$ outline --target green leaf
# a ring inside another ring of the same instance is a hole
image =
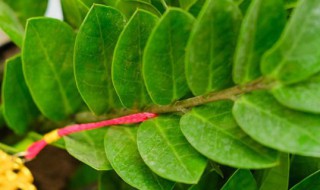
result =
[[[101,114],[109,110],[110,108],[119,107],[120,103],[119,99],[113,88],[113,85],[111,79],[111,70],[112,58],[115,46],[119,36],[125,24],[124,16],[114,8],[101,5],[94,5],[90,10],[86,18],[80,28],[76,39],[74,59],[75,75],[77,86],[83,99],[91,110],[97,114]]]
[[[286,21],[286,14],[284,10],[284,4],[282,0],[271,0],[267,1],[259,0],[254,0],[251,4],[249,9],[246,14],[242,23],[240,34],[238,40],[233,68],[233,79],[235,83],[239,84],[243,84],[253,80],[261,76],[260,69],[260,61],[262,56],[264,52],[270,48],[278,39],[285,25]]]
[[[272,89],[272,93],[279,102],[284,105],[290,108],[303,111],[314,113],[320,113],[320,103],[319,99],[320,95],[320,73],[304,81],[289,85],[285,85],[281,84],[277,85]]]
[[[0,1],[0,27],[10,38],[14,43],[20,47],[22,46],[22,42],[24,34],[24,30],[13,10],[6,4],[2,1]]]
[[[259,190],[272,190],[270,189],[277,190],[286,190],[288,189],[289,177],[289,164],[290,166],[289,154],[285,153],[282,153],[281,156],[280,163],[278,166],[268,169],[256,172],[260,172],[261,177],[259,185]]]
[[[138,149],[136,143],[137,127],[122,127],[111,127],[108,131],[105,140],[105,150],[108,158],[112,166],[119,176],[127,183],[138,189],[161,190],[172,189],[174,183],[161,178],[152,172],[143,161],[139,154]]]
[[[112,171],[102,172],[101,173],[99,179],[99,190],[136,190],[136,189],[129,185],[124,182],[114,171],[115,170],[110,170]]]
[[[5,65],[4,74],[4,79],[2,85],[2,99],[3,113],[5,120],[8,125],[14,132],[18,134],[22,134],[27,131],[29,126],[39,115],[39,111],[35,105],[32,99],[29,91],[25,82],[23,74],[22,67],[21,57],[17,56],[7,61]]]
[[[238,169],[229,179],[220,190],[237,190],[241,189],[250,190],[258,190],[256,182],[251,173],[249,170],[244,170]]]
[[[151,4],[147,2],[136,0],[121,0],[123,1],[118,1],[117,5],[116,3],[116,8],[122,12],[127,18],[131,18],[137,10],[144,10],[155,15],[160,17],[161,15],[161,13]]]
[[[108,170],[112,169],[112,168],[106,156],[104,149],[104,139],[106,132],[107,132],[105,128],[101,128],[99,129],[91,130],[78,133],[66,136],[64,138],[67,151],[73,156],[86,164],[97,170]]]
[[[24,26],[28,18],[39,16],[43,16],[45,13],[47,8],[48,2],[48,0],[4,0],[4,2],[8,4],[15,12],[18,18]]]
[[[83,164],[79,166],[78,167],[74,173],[73,172],[72,177],[68,182],[67,189],[78,190],[80,190],[93,184],[98,180],[99,176],[99,172],[91,167],[85,164]]]
[[[197,152],[188,142],[183,135],[179,127],[179,117],[169,116],[165,116],[143,122],[138,130],[137,141],[139,151],[143,160],[151,169],[153,171],[160,176],[173,181],[191,184],[196,184],[199,180],[207,164],[207,159]]]
[[[31,94],[40,111],[47,117],[53,120],[59,120],[63,119],[70,114],[75,112],[82,102],[77,90],[75,83],[73,71],[73,50],[75,38],[75,35],[70,27],[64,23],[58,20],[49,18],[33,18],[28,21],[22,55],[24,75]]]
[[[320,5],[318,0],[301,0],[298,5],[293,14],[283,34],[278,42],[264,56],[262,60],[262,73],[270,78],[278,80],[284,83],[294,83],[303,80],[320,71],[320,47],[319,49],[320,39],[318,35],[320,32],[320,21],[319,17]]]
[[[79,28],[87,13],[89,11],[89,7],[86,5],[80,0],[61,0],[61,4],[64,18],[65,21],[73,27],[75,28]]]
[[[222,164],[240,168],[265,168],[274,166],[278,164],[278,155],[277,151],[271,149],[263,146],[253,140],[244,132],[241,129],[237,124],[234,119],[231,112],[233,103],[230,101],[219,101],[203,106],[194,108],[189,112],[183,116],[180,123],[182,132],[191,144],[195,148],[204,155],[213,160]]]
[[[180,6],[182,8],[186,10],[188,10],[191,6],[192,8],[192,4],[193,5],[198,1],[196,0],[179,0]]]
[[[291,159],[290,172],[290,185],[295,184],[302,180],[313,173],[319,170],[320,170],[320,158],[311,157],[307,157],[295,155],[293,155]]]
[[[294,111],[282,106],[268,93],[264,91],[258,91],[251,94],[245,95],[237,100],[233,108],[233,113],[237,122],[246,133],[254,139],[262,144],[276,149],[285,152],[295,153],[300,155],[320,157],[320,117],[317,115]]]
[[[136,107],[141,107],[151,101],[147,93],[146,89],[144,85],[142,73],[142,58],[145,45],[150,34],[157,21],[157,17],[147,12],[142,10],[138,10],[131,18],[128,22],[121,34],[115,48],[114,56],[112,66],[112,78],[115,89],[121,101],[124,106],[129,108]]]
[[[224,88],[232,85],[231,71],[234,51],[241,19],[241,14],[236,4],[231,0],[213,0],[215,1],[208,0],[202,8],[200,14],[191,34],[186,51],[186,75],[188,83],[194,95],[199,95]]]
[[[290,189],[291,190],[316,190],[320,189],[320,171],[317,171],[300,182]]]
[[[191,186],[188,190],[206,190],[204,189],[213,190],[217,190],[221,189],[219,181],[220,183],[222,180],[221,176],[214,171],[212,171],[207,174],[202,176],[200,181],[196,184]]]
[[[194,3],[196,4],[194,4],[189,8],[189,12],[196,17],[197,17],[202,8],[206,1],[207,0],[198,0]]]
[[[146,45],[143,60],[143,74],[148,92],[154,103],[165,105],[183,97],[189,92],[189,89],[186,81],[184,68],[185,50],[186,44],[195,19],[189,14],[180,9],[170,8],[163,16],[152,32]]]

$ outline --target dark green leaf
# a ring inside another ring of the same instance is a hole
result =
[[[198,0],[194,3],[196,4],[194,4],[189,8],[189,12],[196,17],[197,17],[199,13],[201,10],[201,9],[205,3],[206,0]]]
[[[278,152],[263,146],[253,140],[239,128],[232,115],[231,111],[233,103],[230,101],[220,101],[203,106],[194,108],[190,112],[183,116],[180,123],[182,132],[191,144],[193,146],[200,152],[209,158],[217,162],[227,165],[240,168],[261,168],[270,167],[278,164]]]
[[[108,158],[110,162],[114,169],[121,178],[126,182],[134,187],[139,189],[158,190],[169,190],[173,188],[174,183],[161,178],[152,172],[148,167],[143,161],[139,154],[136,142],[137,127],[130,126],[132,127],[113,127],[109,129],[107,135],[105,139],[105,150]]]
[[[146,121],[141,124],[138,131],[137,143],[141,156],[144,161],[151,169],[153,171],[160,176],[178,182],[190,184],[194,184],[198,182],[207,164],[207,159],[197,152],[188,142],[183,135],[179,127],[179,117],[169,116],[163,116],[155,119]]]
[[[188,83],[194,95],[199,95],[224,88],[230,86],[232,83],[231,71],[234,51],[241,19],[241,14],[236,4],[231,0],[213,0],[215,1],[208,0],[202,8],[200,15],[191,34],[186,53],[186,75]]]
[[[24,36],[24,30],[13,10],[6,4],[2,1],[0,1],[0,29],[2,29],[10,38],[14,43],[20,47],[22,46],[23,34]]]
[[[256,182],[251,173],[249,170],[243,170],[239,169],[232,175],[226,183],[221,189],[222,190],[237,190],[241,189],[250,190],[258,190]]]
[[[110,170],[112,171],[102,172],[101,172],[99,180],[99,190],[134,190],[136,189],[126,183],[113,171],[115,170]]]
[[[64,18],[65,21],[73,27],[75,28],[79,28],[88,11],[89,11],[89,7],[84,4],[81,0],[61,0],[61,4]]]
[[[140,107],[150,102],[150,99],[145,88],[142,73],[141,74],[142,66],[142,58],[145,45],[150,34],[158,19],[153,15],[147,12],[142,10],[138,10],[131,18],[128,22],[121,34],[115,48],[114,56],[112,66],[112,78],[115,89],[121,101],[124,106],[129,108],[136,107]]]
[[[241,29],[238,41],[236,50],[234,63],[233,68],[233,79],[235,83],[239,84],[243,84],[253,80],[257,78],[261,75],[260,70],[260,61],[262,56],[264,52],[270,48],[278,39],[285,25],[286,21],[286,14],[284,10],[284,4],[282,0],[270,0],[266,1],[262,0],[254,0],[251,4],[249,9],[246,14],[242,23]]]
[[[274,87],[272,91],[273,94],[278,101],[282,104],[293,109],[314,113],[320,113],[320,74],[316,74],[316,75],[312,77],[307,80],[302,82],[289,85],[284,85],[280,84]]]
[[[96,183],[99,177],[99,172],[91,167],[85,164],[81,164],[83,165],[80,165],[72,176],[71,180],[68,182],[68,186],[67,189],[78,190],[83,190],[84,188]]]
[[[198,1],[196,0],[179,0],[180,6],[182,8],[186,10],[187,10]]]
[[[125,23],[124,18],[120,12],[113,8],[101,5],[94,5],[90,10],[80,29],[76,39],[74,61],[76,83],[81,95],[90,109],[97,114],[105,113],[109,109],[119,106],[120,102],[113,88],[111,77],[111,67],[114,48]]]
[[[295,155],[293,155],[291,159],[290,174],[290,184],[291,186],[294,185],[308,176],[317,171],[320,170],[320,158],[311,157],[307,157]]]
[[[320,171],[317,171],[303,180],[299,183],[290,189],[291,190],[319,190],[320,188]]]
[[[15,12],[19,19],[24,26],[28,18],[39,16],[43,16],[44,15],[47,8],[48,2],[48,0],[4,0]]]
[[[125,14],[127,18],[130,18],[137,10],[141,9],[151,13],[158,16],[161,16],[161,14],[152,4],[145,2],[137,0],[123,0],[125,1],[120,1],[116,4],[116,8],[120,10],[121,12]]]
[[[169,9],[158,23],[151,34],[147,44],[146,45],[143,60],[143,73],[147,89],[150,96],[154,103],[165,105],[170,103],[186,95],[189,91],[189,89],[185,77],[184,67],[185,51],[186,44],[192,28],[194,20],[192,16],[180,9]]]
[[[243,96],[237,100],[233,108],[233,113],[238,123],[247,134],[257,141],[267,146],[286,152],[295,153],[300,155],[320,157],[320,117],[317,115],[310,114],[294,111],[282,106],[268,93],[264,91],[261,91]]]
[[[207,174],[202,176],[200,181],[196,184],[191,186],[188,190],[206,190],[204,189],[213,190],[217,190],[221,189],[219,187],[220,183],[222,180],[221,176],[214,171],[211,171],[211,172]]]
[[[284,83],[294,83],[306,79],[320,70],[320,47],[319,49],[320,40],[319,36],[320,30],[320,21],[319,16],[320,8],[320,4],[318,0],[301,0],[294,12],[283,34],[278,42],[264,56],[262,60],[262,73],[270,78],[282,81]]]
[[[104,149],[104,139],[106,132],[107,132],[105,128],[100,128],[102,129],[98,129],[86,131],[70,135],[64,137],[65,142],[67,151],[73,156],[88,165],[97,170],[108,170],[112,169],[112,168],[106,156]]]
[[[19,56],[11,59],[7,61],[5,65],[4,76],[4,80],[2,84],[2,89],[3,113],[5,120],[8,125],[14,132],[18,134],[22,134],[26,132],[29,126],[35,119],[39,115],[39,111],[35,105],[32,99],[29,91],[25,82],[23,74],[22,67],[21,57]]]
[[[288,189],[289,177],[289,164],[290,166],[289,154],[286,153],[282,153],[281,156],[280,160],[280,164],[278,166],[268,169],[256,172],[260,172],[261,177],[259,185],[259,190],[286,190]]]
[[[73,71],[73,51],[75,35],[70,27],[59,20],[47,18],[33,18],[28,21],[22,55],[24,75],[31,94],[35,102],[42,113],[49,118],[55,120],[61,120],[76,110],[82,102],[77,90],[75,83]]]

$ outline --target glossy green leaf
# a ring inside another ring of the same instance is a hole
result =
[[[316,190],[320,189],[320,171],[317,171],[300,182],[290,189],[291,190]]]
[[[10,38],[14,43],[20,47],[22,46],[22,43],[24,32],[23,26],[20,23],[15,13],[7,4],[2,1],[0,1],[0,29],[2,29]]]
[[[240,127],[250,136],[257,141],[267,146],[286,152],[295,153],[300,155],[320,157],[320,117],[317,115],[294,111],[282,106],[268,93],[264,91],[259,91],[251,94],[245,95],[237,100],[233,108],[233,113]]]
[[[128,19],[138,10],[144,10],[157,16],[161,16],[161,13],[151,4],[147,2],[136,0],[121,0],[116,4],[116,8],[126,15],[126,16]]]
[[[21,57],[19,56],[11,59],[6,62],[5,66],[4,75],[4,79],[2,85],[2,99],[3,113],[5,120],[7,124],[14,132],[18,134],[22,134],[26,132],[29,126],[35,119],[35,118],[39,116],[39,111],[35,105],[32,99],[29,91],[25,82],[23,74],[22,67]]]
[[[234,120],[231,112],[233,104],[231,101],[220,101],[203,106],[194,108],[189,112],[183,116],[180,123],[182,132],[191,144],[195,148],[204,155],[213,160],[222,164],[240,168],[260,168],[271,167],[278,164],[278,155],[277,151],[271,149],[263,146],[253,140],[245,133],[241,129]]]
[[[174,101],[183,97],[189,92],[189,89],[186,81],[184,68],[185,50],[186,44],[192,28],[194,20],[192,16],[180,9],[169,9],[158,23],[152,32],[146,45],[143,60],[143,74],[148,92],[154,103],[164,105],[169,104]]]
[[[238,169],[229,179],[226,183],[221,189],[222,190],[237,190],[241,189],[250,190],[257,190],[258,188],[256,182],[251,173],[249,170],[244,170]]]
[[[182,8],[186,10],[187,10],[198,1],[196,0],[179,0],[180,6]]]
[[[284,105],[290,108],[308,112],[315,113],[320,113],[320,99],[319,101],[320,93],[320,74],[316,74],[316,75],[308,79],[308,80],[293,84],[289,85],[284,85],[280,84],[274,87],[272,91],[272,93],[279,102]]]
[[[65,21],[73,27],[75,28],[79,28],[87,13],[89,11],[89,7],[86,5],[80,0],[61,0],[61,4],[64,18]]]
[[[75,83],[73,71],[73,50],[75,38],[75,35],[70,27],[64,23],[58,20],[49,18],[33,18],[28,21],[22,55],[24,75],[31,94],[40,111],[47,117],[54,120],[60,120],[72,113],[79,107],[82,102],[77,90]]]
[[[75,76],[77,84],[77,86],[82,97],[90,109],[97,114],[102,114],[112,108],[119,106],[120,102],[116,93],[115,92],[111,79],[111,67],[114,48],[121,32],[125,24],[124,16],[114,8],[101,5],[94,5],[90,10],[84,22],[80,28],[76,39],[74,59]]]
[[[70,135],[64,137],[66,148],[69,153],[76,158],[81,161],[88,165],[97,170],[108,170],[112,169],[112,168],[106,156],[104,149],[104,138],[107,131],[105,128],[100,128],[102,129],[98,129],[86,131]]]
[[[320,32],[320,21],[319,17],[320,5],[318,0],[301,0],[290,19],[290,20],[283,34],[278,42],[264,56],[262,60],[262,73],[270,78],[273,78],[281,81],[284,83],[294,83],[303,80],[320,71],[320,47],[319,49],[320,39],[318,35]]]
[[[213,0],[215,1],[208,0],[202,8],[201,12],[191,34],[186,51],[186,75],[188,83],[194,95],[199,95],[224,88],[232,85],[232,78],[231,74],[234,51],[241,19],[241,13],[233,0]]]
[[[260,171],[259,171],[261,176],[259,186],[259,190],[286,190],[288,189],[289,181],[289,171],[290,165],[289,154],[285,153],[282,153],[281,156],[279,165],[272,168]]]
[[[194,184],[198,182],[207,164],[207,159],[197,152],[188,142],[183,135],[179,127],[179,117],[169,116],[163,116],[155,119],[146,121],[141,124],[138,131],[137,140],[138,148],[142,158],[147,165],[158,175],[170,180],[183,183]]]
[[[286,21],[286,14],[284,10],[284,5],[283,0],[270,0],[266,1],[262,0],[256,0],[251,3],[250,7],[245,16],[242,24],[236,50],[234,63],[233,68],[233,79],[235,83],[239,84],[243,84],[253,80],[261,76],[260,67],[260,61],[262,56],[264,52],[270,48],[278,39],[285,25]]]
[[[19,19],[24,26],[28,18],[39,16],[43,16],[45,13],[47,8],[48,2],[48,0],[4,0],[4,2],[8,4],[15,12]]]
[[[152,172],[143,161],[139,154],[138,149],[136,143],[137,127],[123,127],[117,126],[109,129],[105,138],[105,150],[108,158],[110,162],[114,169],[121,178],[127,183],[138,189],[159,190],[169,190],[173,188],[174,183],[161,178]]]
[[[157,21],[157,17],[147,12],[142,10],[138,10],[131,18],[128,22],[121,34],[115,48],[114,56],[112,66],[112,78],[115,89],[121,101],[124,106],[129,108],[136,107],[140,107],[150,102],[151,101],[147,93],[144,83],[142,73],[142,58],[145,45],[150,34]]]

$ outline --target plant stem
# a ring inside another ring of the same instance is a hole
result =
[[[1,143],[0,144],[0,149],[6,152],[11,154],[15,154],[19,152],[18,150],[5,144]]]
[[[211,102],[222,100],[234,100],[238,96],[242,94],[257,90],[268,89],[269,85],[262,79],[264,78],[260,78],[252,82],[241,86],[240,85],[229,88],[216,92],[209,93],[204,95],[198,96],[183,100],[175,102],[169,105],[163,105],[165,106],[157,105],[153,105],[142,110],[124,109],[116,111],[114,114],[109,114],[98,116],[96,116],[89,112],[83,112],[76,115],[75,118],[76,122],[81,123],[93,122],[121,116],[141,112],[164,113],[177,112],[181,112],[188,108],[197,106],[205,104]]]

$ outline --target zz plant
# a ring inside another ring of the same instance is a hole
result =
[[[158,117],[133,126],[117,126],[74,134],[64,138],[65,149],[76,158],[98,171],[114,170],[124,182],[137,189],[224,189],[254,189],[267,190],[272,189],[285,190],[320,189],[320,100],[320,0],[175,0],[61,0],[65,21],[42,17],[47,1],[0,0],[0,27],[21,50],[21,54],[7,60],[2,85],[2,113],[8,127],[18,134],[28,138],[27,132],[40,130],[34,127],[35,123],[52,121],[58,123],[57,127],[74,122],[85,122],[145,111],[157,113]],[[100,189],[114,185],[108,172],[100,172]],[[120,185],[124,190],[132,187]]]

